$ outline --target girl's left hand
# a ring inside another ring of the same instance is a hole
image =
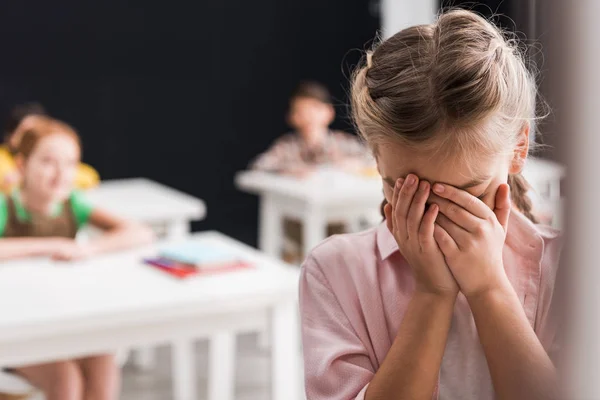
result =
[[[493,211],[480,200],[467,192],[448,185],[435,184],[433,190],[436,195],[431,197],[431,202],[436,204],[441,208],[437,219],[434,234],[435,239],[444,255],[448,266],[465,296],[470,297],[504,285],[507,279],[503,264],[502,254],[511,207],[508,184],[502,184],[496,193],[495,206]]]

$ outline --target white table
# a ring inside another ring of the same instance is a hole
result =
[[[538,193],[544,200],[559,200],[561,196],[561,180],[566,177],[566,168],[558,163],[534,157],[529,157],[526,161],[525,167],[523,171],[523,175]]]
[[[230,400],[234,398],[234,371],[235,335],[240,332],[258,330],[269,324],[273,338],[272,357],[272,400],[295,399],[299,392],[300,363],[297,312],[298,271],[247,246],[216,232],[193,234],[192,239],[207,245],[222,246],[252,262],[257,268],[209,277],[199,277],[181,281],[141,263],[141,257],[157,254],[155,247],[109,255],[73,264],[61,264],[43,259],[32,259],[2,263],[0,267],[0,366],[15,366],[112,351],[133,346],[174,343],[173,362],[174,396],[176,400],[197,399],[192,344],[195,338],[210,337],[209,400]]]
[[[206,214],[206,208],[203,201],[194,197],[156,182],[143,178],[126,179],[102,181],[98,187],[86,192],[86,197],[92,204],[125,218],[142,222],[152,227],[159,237],[174,239],[182,237],[190,233],[190,221],[203,219]],[[150,349],[135,349],[133,356],[133,361],[136,366],[143,370],[151,369],[155,364],[155,353]]]
[[[523,171],[523,175],[531,186],[535,193],[535,195],[531,197],[535,208],[553,214],[553,225],[558,228],[563,228],[564,212],[565,199],[561,197],[561,182],[566,176],[566,168],[562,165],[551,161],[533,157],[529,157],[526,161],[525,167]]]
[[[347,173],[339,170],[325,168],[319,170],[307,179],[301,179],[257,171],[246,171],[236,174],[235,183],[239,189],[260,195],[259,247],[268,254],[278,257],[281,248],[282,230],[282,221],[285,216],[300,219],[303,225],[303,251],[305,255],[315,246],[326,237],[327,224],[331,221],[344,221],[354,224],[367,213],[378,209],[383,199],[382,186],[380,177],[369,177]]]
[[[99,187],[86,192],[86,197],[93,204],[123,217],[143,222],[161,230],[165,237],[179,237],[188,233],[190,221],[203,219],[206,214],[206,208],[203,201],[194,197],[166,186],[144,178],[127,179],[102,181]]]

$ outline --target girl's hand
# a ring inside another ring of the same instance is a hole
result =
[[[79,243],[72,239],[58,239],[52,249],[50,253],[50,257],[55,260],[64,261],[73,261],[81,259],[86,258],[92,255],[92,252],[90,247],[84,244]]]
[[[436,221],[434,234],[435,240],[444,254],[447,263],[461,290],[465,296],[470,297],[504,285],[507,279],[503,264],[502,255],[511,205],[508,185],[502,184],[496,193],[495,210],[491,210],[481,201],[467,192],[448,185],[434,184],[433,191],[438,196],[432,196],[431,202],[440,206],[440,213]]]
[[[430,193],[430,184],[425,181],[421,181],[414,175],[410,173],[405,180],[401,178],[396,183],[391,204],[386,204],[384,208],[387,226],[397,242],[401,253],[409,264],[414,274],[418,291],[439,295],[457,296],[458,286],[445,261],[442,252],[434,240],[434,225],[439,209],[437,205],[433,205],[425,212],[426,203]]]

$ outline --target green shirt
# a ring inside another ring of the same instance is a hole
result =
[[[78,191],[73,191],[70,196],[68,204],[70,205],[77,224],[78,229],[87,223],[94,208],[85,199],[82,193]],[[31,219],[31,215],[26,209],[21,201],[21,197],[18,191],[14,191],[11,195],[15,208],[18,220],[25,222]],[[4,235],[5,230],[8,219],[8,206],[6,196],[0,194],[0,238]],[[59,215],[62,211],[63,203],[59,203],[52,211],[52,215]]]

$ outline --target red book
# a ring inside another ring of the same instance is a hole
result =
[[[157,268],[164,272],[181,279],[193,276],[207,276],[250,268],[254,265],[244,261],[235,260],[228,263],[221,262],[217,265],[207,265],[204,267],[192,265],[170,260],[165,258],[160,257],[156,258],[145,259],[144,262],[147,264]]]

